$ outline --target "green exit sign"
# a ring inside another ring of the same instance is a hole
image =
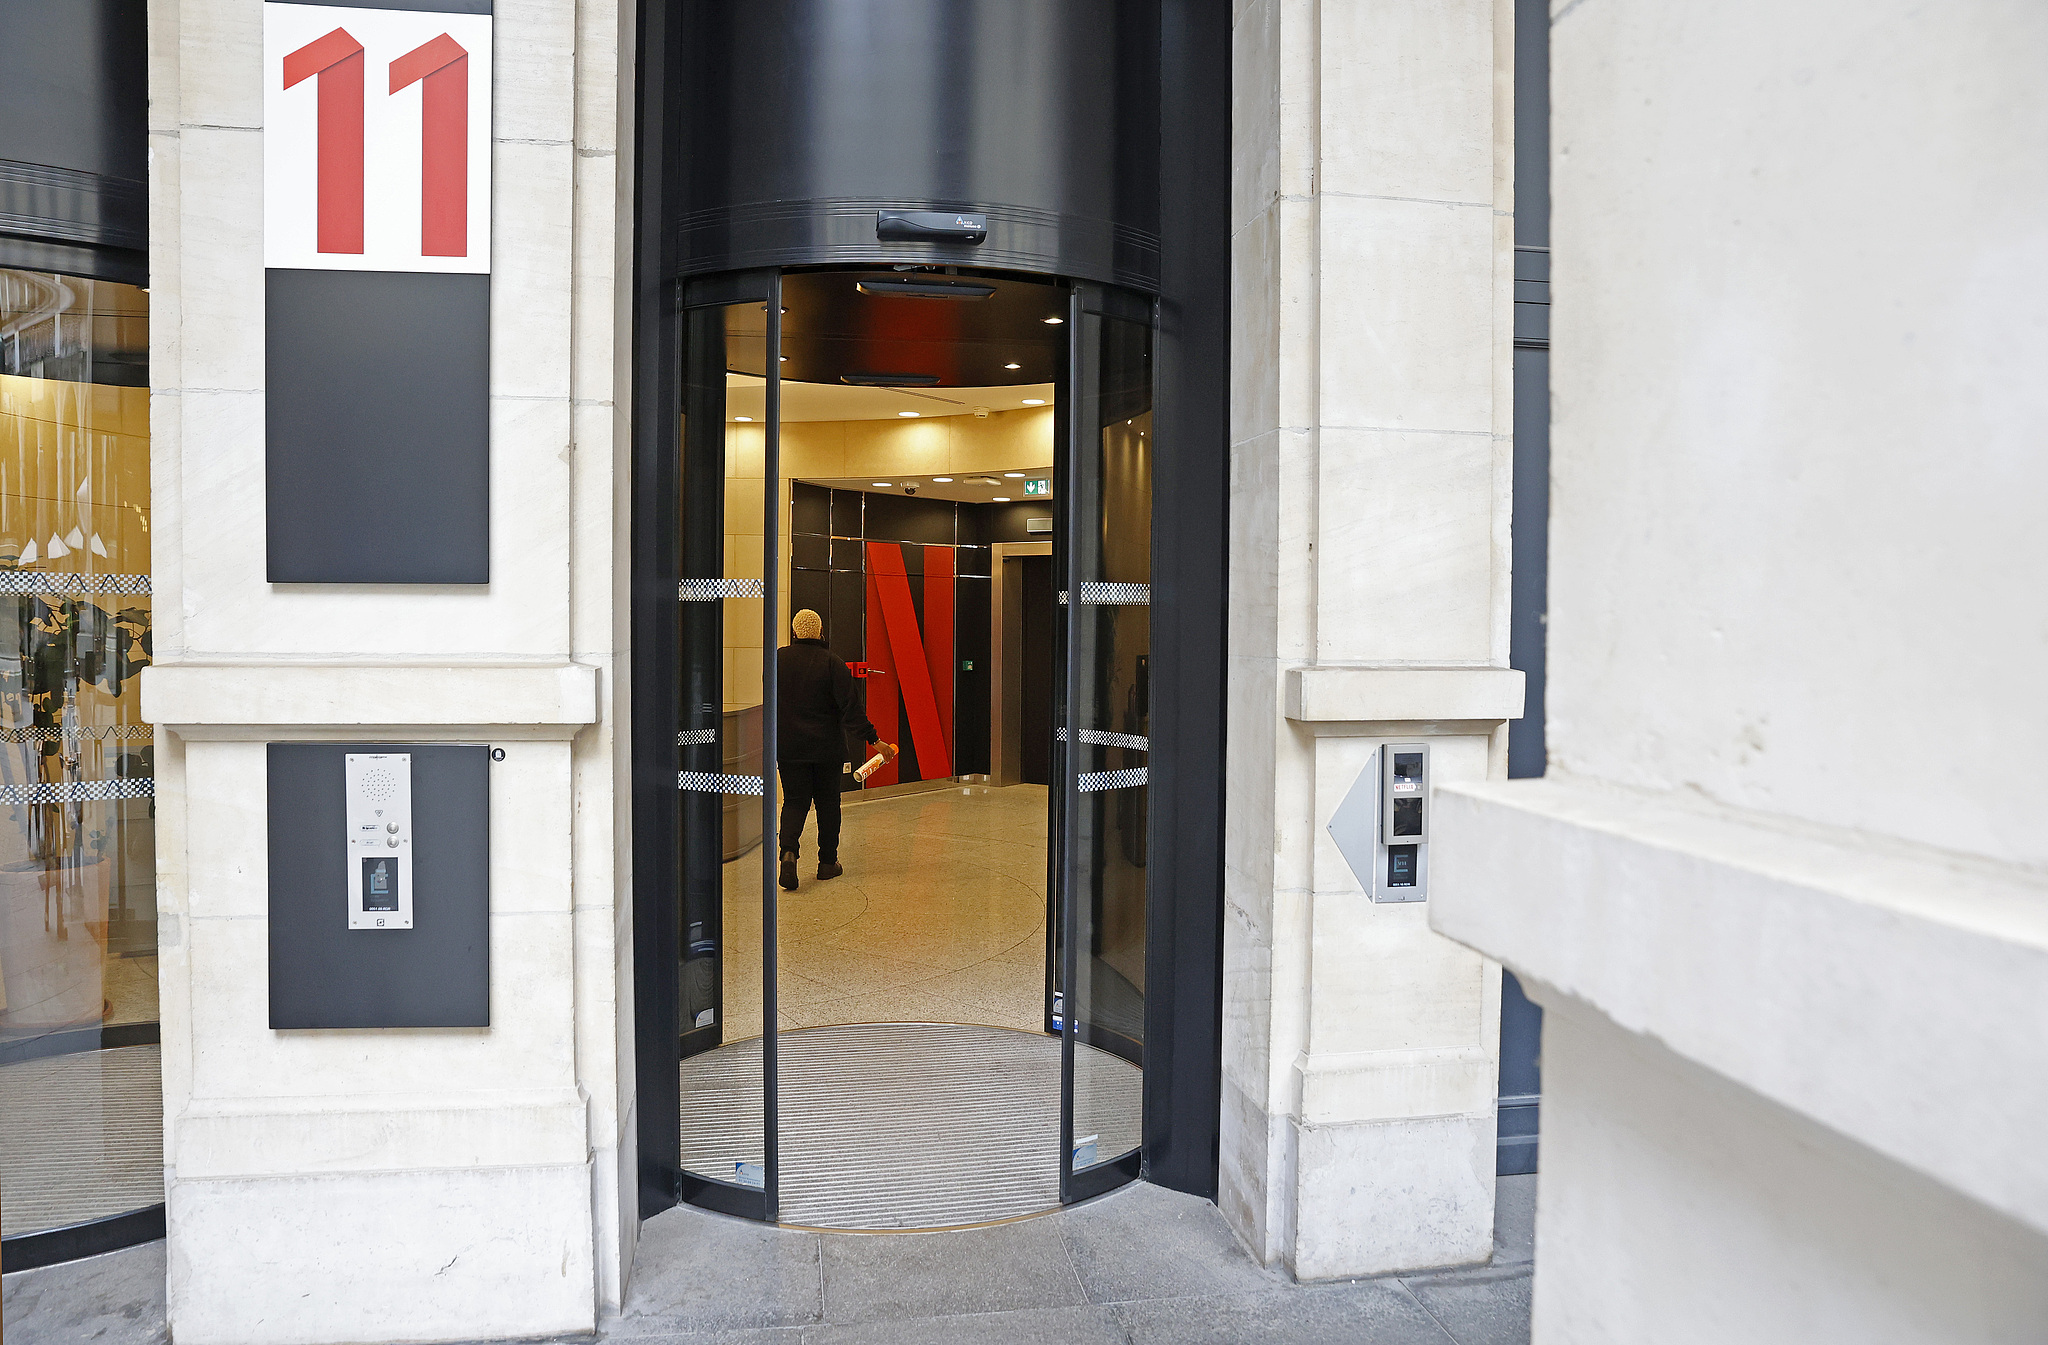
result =
[[[1049,496],[1051,492],[1050,488],[1051,484],[1049,479],[1034,479],[1025,481],[1025,495],[1030,496]]]

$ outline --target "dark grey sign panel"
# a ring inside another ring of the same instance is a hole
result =
[[[482,274],[271,269],[266,272],[267,579],[274,583],[483,584],[489,582],[489,276]]]
[[[485,746],[275,742],[268,747],[269,944],[269,1025],[274,1029],[341,1028],[452,1028],[489,1026],[489,749]],[[351,753],[409,754],[412,774],[412,927],[408,929],[350,929],[351,870],[347,851],[343,761]]]

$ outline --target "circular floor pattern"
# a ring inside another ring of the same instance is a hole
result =
[[[801,1029],[779,1035],[781,1222],[852,1231],[951,1227],[1047,1212],[1059,1207],[1059,1039],[1040,1033],[966,1024],[866,1023]],[[682,1150],[685,1169],[731,1182],[737,1163],[759,1164],[762,1153],[761,1039],[753,1037],[694,1057],[682,1063]],[[1097,1137],[1095,1152],[1106,1161],[1138,1146],[1142,1071],[1114,1055],[1078,1045],[1076,1064],[1076,1135]]]

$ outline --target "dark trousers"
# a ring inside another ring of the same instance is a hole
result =
[[[782,794],[779,829],[780,850],[785,854],[797,854],[804,824],[814,802],[818,813],[818,849],[821,863],[836,863],[842,821],[841,790],[843,762],[801,762],[785,761],[778,765]]]

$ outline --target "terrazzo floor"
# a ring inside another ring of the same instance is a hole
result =
[[[1046,958],[1047,790],[1041,785],[973,786],[850,801],[845,807],[840,855],[844,876],[817,881],[815,816],[803,835],[799,889],[779,894],[778,1017],[781,1030],[864,1022],[974,1023],[1032,1031],[1042,1030]],[[761,864],[776,859],[769,846],[724,866],[726,1042],[761,1034]]]

